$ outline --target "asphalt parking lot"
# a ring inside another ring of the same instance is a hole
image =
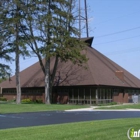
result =
[[[139,118],[140,116],[140,111],[101,111],[74,111],[70,112],[64,111],[45,111],[47,112],[42,112],[24,113],[4,114],[0,114],[0,129],[14,128],[19,127],[27,127],[31,126],[48,125],[65,123],[78,122],[84,121],[101,120],[110,119],[129,118]]]

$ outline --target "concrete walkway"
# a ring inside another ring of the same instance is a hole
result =
[[[132,109],[126,108],[128,109],[93,109],[93,111],[140,111],[140,109]]]
[[[140,109],[101,109],[87,108],[82,108],[80,109],[76,109],[66,110],[64,110],[69,112],[74,111],[140,111]]]
[[[69,110],[64,110],[67,111],[140,111],[140,109],[134,109],[130,108],[122,109],[98,109],[101,107],[108,107],[108,108],[116,106],[129,105],[130,105],[130,104],[130,103],[125,103],[123,104],[114,105],[108,106],[92,106],[89,108],[73,109]],[[132,104],[131,102],[131,104],[131,106]]]

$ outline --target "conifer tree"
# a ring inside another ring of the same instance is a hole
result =
[[[74,8],[74,0],[46,0],[34,1],[28,0],[25,5],[26,5],[26,10],[24,9],[26,12],[25,20],[24,22],[28,30],[23,30],[23,31],[26,36],[28,41],[28,45],[30,46],[32,50],[37,56],[39,60],[41,68],[44,73],[45,81],[45,103],[50,105],[51,101],[50,99],[51,95],[51,91],[57,67],[58,61],[60,59],[65,62],[69,60],[73,62],[75,64],[82,65],[82,63],[87,61],[86,55],[82,54],[81,55],[81,50],[83,50],[85,45],[81,40],[77,39],[77,38],[79,34],[78,30],[74,26],[75,18],[73,14],[72,16],[72,8]],[[50,73],[50,59],[51,57],[55,57],[55,62],[54,67],[52,73]],[[45,63],[44,65],[42,59],[44,58],[45,59]]]
[[[80,53],[82,49],[83,51],[85,44],[80,40],[78,38],[79,33],[77,28],[74,26],[75,22],[75,17],[72,13],[75,4],[74,0],[33,0],[35,1],[29,0],[12,0],[6,1],[2,0],[1,5],[2,5],[0,17],[2,18],[2,26],[3,34],[5,34],[4,41],[6,45],[13,49],[16,53],[16,68],[17,94],[20,99],[20,88],[19,73],[19,56],[21,52],[25,52],[28,46],[32,49],[33,53],[38,57],[42,70],[44,74],[45,90],[45,103],[50,104],[51,91],[59,59],[65,62],[69,60],[78,65],[81,65],[88,60],[85,55]],[[52,72],[50,74],[50,58],[55,56],[55,62],[54,67]],[[45,64],[43,63],[43,59],[45,59]],[[20,103],[20,100],[17,100],[17,103]]]
[[[5,48],[9,48],[11,53],[13,52],[14,53],[15,51],[15,57],[16,73],[15,71],[16,79],[17,98],[16,100],[17,104],[20,104],[21,100],[21,95],[20,78],[20,70],[19,66],[20,64],[19,60],[20,58],[20,54],[24,55],[23,56],[28,53],[26,45],[26,39],[23,33],[22,32],[22,28],[24,28],[25,27],[23,23],[24,11],[23,13],[22,8],[24,4],[22,1],[18,0],[9,0],[7,1],[1,0],[0,5],[0,19],[1,37],[4,50]]]

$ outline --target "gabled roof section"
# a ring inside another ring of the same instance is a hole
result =
[[[84,52],[89,59],[87,63],[85,64],[87,68],[81,67],[73,64],[69,61],[67,62],[63,62],[59,61],[56,74],[55,76],[54,85],[61,86],[67,86],[96,85],[114,86],[125,87],[136,88],[140,88],[140,80],[123,68],[118,65],[114,62],[99,52],[95,49],[91,47],[87,47],[84,51]],[[33,65],[22,71],[21,71],[20,75],[21,83],[21,87],[43,87],[44,85],[44,75],[41,69],[39,62],[38,62]],[[14,88],[16,87],[15,76],[13,76],[12,78],[11,76],[11,81],[7,80],[0,84],[0,87],[7,88]],[[50,72],[51,71],[52,71],[54,65],[55,59],[56,58],[51,58]],[[90,38],[86,40],[90,42],[91,42],[92,38]]]

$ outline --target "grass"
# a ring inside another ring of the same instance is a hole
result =
[[[118,105],[112,106],[114,105],[110,106],[104,106],[96,108],[97,109],[140,109],[140,104],[131,104],[127,105]]]
[[[14,104],[0,104],[0,112],[1,114],[6,113],[13,113],[28,112],[32,112],[45,111],[49,111],[64,110],[73,109],[82,108],[86,108],[90,106],[86,105],[64,105],[54,104],[50,105],[42,104],[18,104],[20,105]]]
[[[108,106],[113,105],[117,105],[117,102],[109,102],[111,103],[107,103],[103,104],[105,103],[99,104],[97,105],[99,106]]]
[[[55,125],[42,126],[34,127],[18,128],[10,129],[6,129],[0,130],[0,138],[3,140],[128,140],[127,136],[127,132],[130,127],[133,127],[135,130],[136,131],[140,129],[140,118],[134,119],[122,119],[110,120],[94,121],[75,123],[71,123]]]

